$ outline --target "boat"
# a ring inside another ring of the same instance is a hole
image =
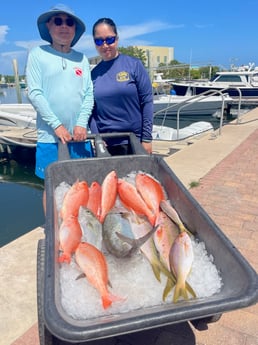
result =
[[[23,78],[19,83],[21,89],[26,89],[27,87],[27,86],[26,82]]]
[[[212,131],[215,129],[214,128],[210,122],[203,121],[199,121],[193,123],[188,126],[181,128],[175,129],[171,127],[160,125],[153,125],[153,129],[152,134],[153,140],[161,140],[174,141],[183,140],[187,138],[195,136],[208,131]]]
[[[201,116],[205,115],[212,116],[218,113],[224,113],[224,109],[225,110],[229,111],[233,100],[227,93],[218,92],[218,93],[207,95],[207,91],[198,96],[189,94],[185,95],[178,95],[175,91],[173,87],[173,79],[163,79],[163,73],[155,73],[154,76],[152,85],[153,89],[154,116],[161,115],[165,114],[171,116],[177,116],[178,110],[180,115],[189,116],[194,116],[196,115]]]
[[[5,77],[2,76],[0,80],[0,88],[7,88],[8,86],[8,84],[6,82]]]
[[[14,104],[0,104],[0,125],[11,126],[23,128],[36,128],[36,112],[33,107],[30,103],[26,104],[20,103],[16,103]]]
[[[229,71],[221,71],[217,72],[213,78],[209,80],[205,81],[181,81],[177,82],[173,81],[171,83],[176,94],[179,95],[197,95],[207,91],[216,90],[226,92],[232,97],[245,99],[258,98],[258,67],[255,67],[254,63],[249,63],[249,65],[242,66],[238,67],[232,66]]]
[[[154,111],[154,116],[157,115],[166,113],[168,115],[173,116],[177,116],[177,112],[179,111],[180,115],[189,116],[194,116],[196,115],[201,116],[205,115],[212,116],[220,111],[224,114],[224,110],[228,110],[229,109],[233,100],[228,94],[218,95],[206,95],[192,96],[184,95],[186,96],[175,95],[159,94],[153,95]]]
[[[19,148],[35,148],[37,140],[36,121],[36,112],[31,104],[24,104],[17,103],[13,104],[0,104],[0,158],[7,154],[11,154]]]

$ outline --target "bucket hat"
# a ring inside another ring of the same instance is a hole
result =
[[[71,42],[71,46],[74,46],[85,31],[86,29],[85,25],[82,21],[82,20],[78,18],[70,8],[63,4],[57,4],[49,10],[49,11],[42,14],[38,17],[37,23],[39,32],[42,39],[52,43],[52,39],[49,33],[49,31],[46,25],[46,24],[52,16],[62,13],[66,14],[70,17],[74,19],[76,25],[75,34],[73,41]]]

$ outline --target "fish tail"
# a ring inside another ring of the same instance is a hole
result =
[[[102,296],[102,304],[104,309],[106,309],[111,306],[112,302],[123,301],[125,301],[126,298],[114,295],[111,293],[109,293]]]
[[[151,263],[151,265],[155,278],[160,282],[161,282],[160,273],[161,272],[160,269],[159,265],[155,264],[156,263]]]
[[[172,279],[168,278],[167,281],[165,288],[163,292],[163,297],[162,295],[163,301],[165,301],[169,293],[172,289],[174,287],[175,283]]]
[[[176,283],[176,279],[173,273],[170,271],[160,262],[159,266],[160,265],[161,272],[169,279],[170,279],[173,284],[173,287]]]
[[[130,251],[131,254],[138,248],[142,246],[153,234],[157,229],[160,226],[158,225],[156,226],[154,226],[148,233],[141,237],[137,239],[132,239],[118,232],[116,232],[117,237],[121,239],[123,241],[131,245],[132,249]]]
[[[174,275],[171,271],[167,270],[167,268],[161,263],[160,262],[161,270],[163,273],[167,278],[167,282],[165,288],[163,292],[163,300],[164,302],[169,293],[175,285],[176,283],[176,279]]]
[[[60,263],[65,263],[63,262],[70,264],[71,260],[71,255],[66,253],[64,253],[60,255],[58,259],[59,264]]]
[[[186,288],[189,293],[195,298],[197,297],[195,292],[189,283],[186,282]]]
[[[184,283],[181,283],[177,282],[175,288],[173,299],[173,301],[175,304],[178,300],[181,295],[184,299],[188,300],[186,299],[188,299],[187,291]]]
[[[102,296],[102,304],[104,309],[107,309],[110,305],[111,307],[112,301],[109,297],[109,295],[104,295],[106,296]]]

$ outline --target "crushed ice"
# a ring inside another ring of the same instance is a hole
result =
[[[105,252],[108,268],[108,272],[109,280],[112,286],[108,288],[111,293],[120,297],[126,297],[126,300],[122,301],[113,302],[112,306],[104,310],[102,306],[101,298],[98,291],[84,278],[76,279],[81,273],[81,272],[73,258],[70,264],[60,264],[60,291],[61,301],[64,311],[73,318],[82,320],[107,315],[124,313],[130,311],[165,304],[172,303],[174,287],[164,302],[162,297],[166,282],[165,276],[161,273],[161,283],[156,280],[149,262],[140,252],[135,253],[131,258],[117,258]],[[194,290],[198,299],[211,296],[219,292],[223,283],[220,275],[214,263],[213,257],[206,250],[205,243],[195,238],[192,241],[194,253],[194,260],[191,272],[187,280]],[[55,189],[55,197],[57,209],[60,210],[63,198],[65,194],[70,187],[67,183],[63,182]],[[132,176],[128,176],[128,180],[132,180]],[[188,298],[192,298],[191,294]]]

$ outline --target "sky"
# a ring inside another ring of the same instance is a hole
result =
[[[9,0],[1,2],[0,23],[0,75],[14,75],[13,60],[17,61],[19,75],[25,74],[26,61],[29,50],[34,46],[48,43],[40,39],[36,22],[38,17],[58,3],[62,3],[70,7],[79,18],[83,20],[86,25],[86,31],[74,48],[85,53],[87,57],[93,57],[97,55],[91,34],[93,25],[100,17],[108,17],[113,19],[117,26],[119,35],[119,45],[124,47],[141,45],[148,46],[165,46],[174,48],[174,58],[180,62],[195,65],[211,65],[226,69],[230,68],[230,64],[241,65],[247,65],[252,62],[258,67],[258,32],[256,19],[258,11],[258,0],[246,0],[245,2],[232,0],[218,0],[211,2],[206,0],[182,1],[165,0],[156,2],[143,0],[118,0],[106,1],[68,0],[64,1],[42,0],[35,1],[27,0]]]

